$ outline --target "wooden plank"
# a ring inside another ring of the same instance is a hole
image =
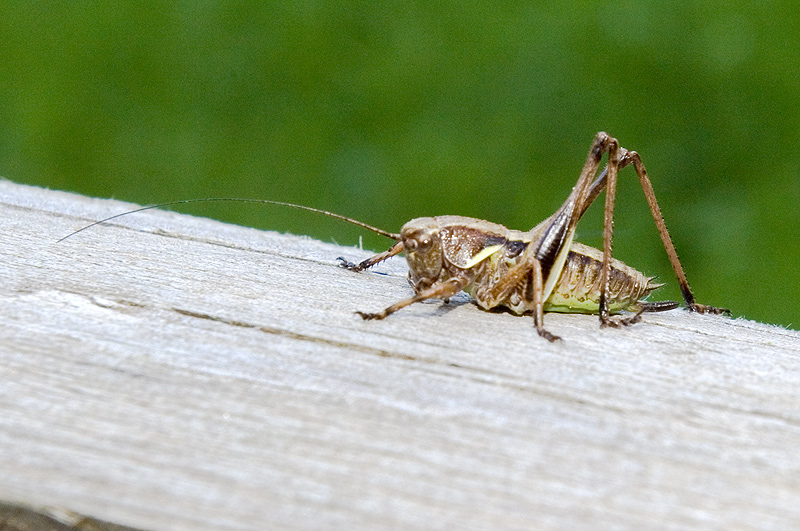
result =
[[[740,319],[691,315],[681,310],[646,316],[642,324],[623,330],[600,329],[595,316],[547,314],[546,326],[565,340],[551,345],[537,336],[529,318],[481,311],[462,296],[447,305],[419,303],[382,322],[363,322],[352,311],[378,309],[409,295],[402,258],[368,273],[356,274],[336,267],[336,256],[360,259],[369,253],[298,237],[259,231],[157,210],[130,216],[56,244],[55,240],[91,221],[129,209],[131,205],[0,182],[2,311],[0,322],[0,475],[0,498],[14,504],[58,507],[118,524],[159,529],[483,528],[502,529],[615,527],[797,528],[800,520],[800,333]]]

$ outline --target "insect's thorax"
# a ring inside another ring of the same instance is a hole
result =
[[[508,229],[498,224],[472,218],[457,216],[440,216],[414,219],[405,224],[400,232],[409,269],[409,283],[418,292],[429,287],[434,283],[446,281],[454,277],[464,279],[468,284],[473,282],[477,270],[473,267],[507,241]]]

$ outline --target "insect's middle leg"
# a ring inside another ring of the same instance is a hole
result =
[[[526,301],[533,303],[533,317],[537,332],[540,336],[552,342],[560,339],[559,337],[546,330],[543,323],[544,309],[544,281],[541,263],[531,252],[507,271],[504,275],[493,284],[476,291],[475,296],[484,307],[491,308],[501,305],[505,305],[514,290],[518,289],[522,286],[526,287],[525,292],[521,295]]]
[[[409,305],[432,298],[448,299],[461,291],[467,283],[467,280],[459,277],[454,277],[445,281],[437,282],[430,287],[422,290],[417,293],[412,297],[394,304],[377,313],[372,313],[357,311],[356,313],[366,320],[382,319]]]
[[[544,309],[544,296],[543,275],[540,261],[534,260],[532,266],[530,277],[529,290],[532,293],[526,293],[526,298],[532,299],[534,305],[533,316],[538,335],[552,342],[560,339],[560,337],[553,334],[546,330],[543,323]]]

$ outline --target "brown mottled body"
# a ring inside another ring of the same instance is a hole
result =
[[[633,164],[644,191],[660,236],[672,264],[688,309],[700,313],[722,313],[728,310],[696,303],[664,222],[644,166],[638,154],[619,147],[617,140],[602,132],[597,134],[580,177],[568,198],[555,214],[527,232],[516,231],[487,221],[457,216],[413,219],[402,228],[398,243],[387,251],[358,264],[343,263],[349,270],[360,271],[401,252],[405,252],[409,268],[409,281],[416,294],[377,313],[357,312],[365,319],[382,319],[408,305],[431,298],[447,299],[462,290],[472,295],[478,305],[486,309],[504,306],[517,313],[532,312],[538,334],[551,341],[559,338],[543,328],[544,311],[598,313],[603,326],[619,327],[637,322],[643,312],[668,310],[678,306],[675,302],[648,303],[644,299],[659,285],[643,274],[611,257],[613,217],[617,172],[623,167]],[[603,251],[572,242],[576,226],[588,206],[606,189]],[[612,319],[610,314],[623,311],[634,312],[631,318]],[[602,155],[608,152],[608,164],[600,174],[596,175]]]

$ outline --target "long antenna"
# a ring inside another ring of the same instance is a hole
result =
[[[221,201],[253,203],[268,204],[283,206],[299,209],[322,214],[347,222],[396,241],[401,239],[399,234],[389,232],[348,217],[327,211],[315,208],[291,203],[261,199],[237,198],[201,198],[172,201],[143,207],[114,215],[92,223],[73,232],[59,239],[56,243],[59,243],[85,230],[120,217],[152,209],[175,205],[191,203]]]

